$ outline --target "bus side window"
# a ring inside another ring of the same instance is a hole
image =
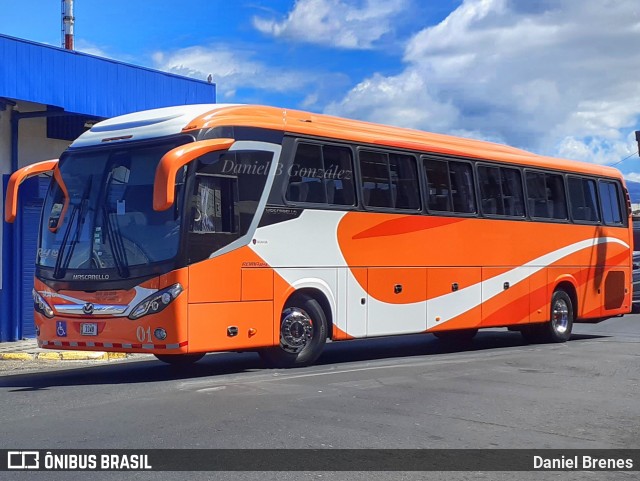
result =
[[[417,167],[415,156],[395,153],[364,151],[359,151],[359,158],[361,173],[361,182],[364,205],[370,207],[394,208],[405,210],[418,210],[421,206]]]
[[[562,176],[555,174],[545,174],[546,180],[547,201],[551,206],[551,217],[560,220],[566,220],[568,217],[567,212],[565,188]]]
[[[482,208],[484,214],[495,215],[504,215],[504,211],[502,201],[502,195],[500,183],[500,171],[498,167],[479,166],[478,170]]]
[[[290,170],[291,174],[286,196],[287,200],[295,202],[322,203],[326,203],[326,195],[322,176],[323,166],[321,145],[301,143],[297,147],[294,163]]]
[[[359,157],[362,180],[362,187],[365,205],[371,207],[384,207],[389,208],[393,207],[392,190],[391,190],[388,166],[388,159],[386,154],[377,152],[361,151]]]
[[[436,211],[462,213],[476,213],[475,189],[471,164],[464,162],[429,159],[423,159],[423,166],[427,182],[427,195],[428,209]]]
[[[452,210],[451,204],[450,185],[450,181],[448,173],[448,165],[447,161],[428,159],[423,159],[423,166],[427,180],[428,195],[427,200],[429,210],[447,212]]]
[[[546,218],[548,217],[544,175],[543,173],[533,172],[526,172],[527,199],[529,214],[531,217]]]
[[[192,216],[191,224],[193,233],[215,233],[220,232],[240,236],[247,232],[253,219],[266,182],[272,158],[272,153],[260,151],[237,151],[223,153],[205,154],[198,162],[194,189],[191,200]],[[198,215],[205,215],[209,220],[201,219],[197,221]]]
[[[196,178],[195,192],[192,201],[191,232],[198,233],[234,233],[238,231],[238,225],[235,210],[238,200],[237,178],[200,174]]]
[[[285,196],[286,200],[294,202],[341,205],[355,205],[355,194],[351,150],[345,147],[329,145],[322,146],[318,144],[300,143],[297,148],[293,164],[289,170],[290,175]]]
[[[454,212],[459,213],[476,213],[475,191],[471,164],[463,162],[449,161],[449,172],[452,195],[453,207]]]
[[[521,175],[520,171],[516,169],[506,168],[500,168],[501,174],[503,202],[504,203],[503,210],[505,215],[509,216],[524,217],[524,199]]]
[[[421,205],[416,162],[413,156],[398,154],[390,154],[389,159],[390,177],[395,200],[394,207],[400,209],[419,209]]]
[[[350,206],[355,204],[355,191],[353,169],[353,162],[351,150],[345,147],[328,145],[322,147],[325,185],[326,189],[327,200],[329,204]]]
[[[599,215],[595,181],[591,179],[574,177],[569,177],[568,181],[569,195],[571,207],[572,218],[577,221],[597,222],[601,219]]]
[[[620,197],[617,183],[608,181],[600,180],[599,183],[600,195],[602,206],[603,218],[606,225],[622,225],[623,223],[622,211],[620,203]]]
[[[482,205],[483,213],[505,216],[516,217],[524,217],[524,195],[521,174],[518,169],[501,167],[478,166],[478,172]]]
[[[567,216],[566,199],[563,180],[561,175],[538,172],[526,172],[526,182],[527,186],[529,215],[532,217],[562,220],[566,220]]]

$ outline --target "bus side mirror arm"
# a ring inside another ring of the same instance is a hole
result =
[[[179,146],[164,154],[159,163],[155,174],[153,194],[153,208],[157,211],[161,211],[169,209],[174,203],[175,184],[176,174],[180,168],[197,158],[208,153],[218,151],[227,150],[236,140],[227,138],[218,138],[209,140],[199,141]]]
[[[47,172],[53,171],[58,163],[58,159],[39,162],[29,165],[18,170],[11,175],[8,185],[5,202],[5,220],[9,223],[13,223],[17,217],[18,195],[19,187],[22,182],[28,178]]]

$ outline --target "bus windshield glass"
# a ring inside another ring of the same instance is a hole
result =
[[[153,210],[153,186],[156,168],[162,156],[168,151],[191,139],[181,138],[163,143],[132,145],[73,152],[62,158],[59,164],[61,182],[54,176],[44,204],[39,247],[36,262],[38,266],[53,269],[53,278],[63,278],[68,270],[115,270],[121,279],[130,277],[130,268],[171,260],[176,256],[179,247],[181,218],[179,206],[183,195],[185,168],[178,172],[176,179],[176,202],[172,208],[161,212]]]

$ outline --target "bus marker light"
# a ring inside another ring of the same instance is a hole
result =
[[[441,318],[440,316],[437,316],[435,319],[436,322],[440,322]]]
[[[248,334],[250,338],[251,337],[255,335],[256,333],[257,335],[257,329],[253,328],[251,328],[248,330]]]
[[[154,331],[154,336],[159,340],[165,340],[167,336],[167,333],[165,329],[161,328],[156,328]]]

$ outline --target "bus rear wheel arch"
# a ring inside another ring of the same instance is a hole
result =
[[[559,343],[568,341],[570,339],[575,315],[575,305],[574,298],[565,289],[559,288],[554,291],[550,305],[550,312],[549,321],[542,324],[536,324],[523,327],[521,332],[525,340],[532,343],[545,342],[554,342]]]
[[[315,362],[322,352],[327,338],[328,326],[327,317],[319,301],[306,293],[295,293],[285,304],[282,311],[279,327],[279,345],[262,349],[258,352],[264,362],[271,367],[283,368],[307,366]]]

